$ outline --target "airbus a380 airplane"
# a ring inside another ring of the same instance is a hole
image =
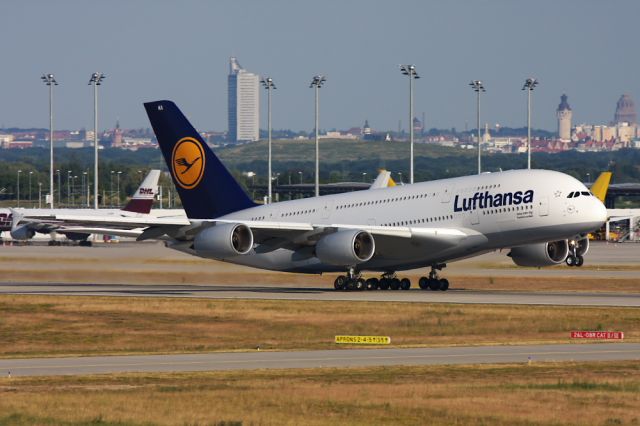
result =
[[[270,270],[310,273],[347,271],[347,275],[338,277],[334,284],[337,289],[410,288],[409,280],[396,278],[396,271],[431,266],[431,274],[420,279],[420,288],[448,289],[448,280],[438,278],[437,272],[449,262],[499,249],[510,248],[510,255],[516,264],[524,266],[546,266],[566,262],[571,265],[580,265],[588,248],[587,233],[601,227],[606,219],[606,208],[581,182],[565,174],[543,170],[518,170],[441,180],[367,191],[363,191],[259,205],[253,203],[177,107],[169,101],[145,103],[146,110],[189,219],[189,224],[168,222],[146,223],[148,227],[139,239],[154,238],[164,235],[169,247],[195,255]],[[379,271],[383,278],[363,280],[360,271]]]

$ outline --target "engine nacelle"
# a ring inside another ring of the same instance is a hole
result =
[[[29,228],[28,224],[24,224],[26,225],[21,225],[11,229],[10,234],[13,240],[28,240],[34,237],[35,231]]]
[[[375,251],[375,243],[373,237],[369,232],[358,230],[343,230],[327,235],[318,241],[315,248],[316,256],[325,264],[341,266],[350,266],[365,262],[371,259]]]
[[[250,228],[243,224],[218,224],[204,230],[197,234],[194,240],[194,249],[199,256],[211,258],[222,259],[238,255],[242,255],[247,253],[253,248],[253,234]]]
[[[517,266],[534,267],[550,266],[562,263],[567,257],[569,253],[569,246],[567,240],[562,240],[551,242],[527,245],[523,246],[513,247],[509,255]]]

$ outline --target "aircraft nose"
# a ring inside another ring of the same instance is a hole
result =
[[[607,219],[607,209],[601,201],[594,197],[593,200],[593,205],[591,209],[591,213],[593,218],[595,222],[598,222],[604,224]]]

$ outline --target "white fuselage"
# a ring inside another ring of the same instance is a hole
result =
[[[455,247],[439,249],[413,238],[391,238],[376,236],[376,251],[372,259],[357,266],[362,270],[403,270],[431,265],[480,254],[496,249],[573,238],[599,228],[606,219],[606,210],[602,203],[579,181],[563,173],[543,170],[514,170],[419,183],[371,191],[362,191],[289,201],[254,207],[227,215],[219,219],[240,221],[295,222],[331,226],[378,226],[419,231],[423,229],[462,230],[471,236]],[[258,246],[249,253],[222,260],[265,269],[316,273],[345,269],[323,264],[313,254],[313,247],[262,250]],[[569,194],[576,191],[582,192],[582,196],[567,198]]]

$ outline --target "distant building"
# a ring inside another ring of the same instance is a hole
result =
[[[259,138],[259,76],[249,72],[242,68],[235,57],[230,57],[230,72],[228,78],[228,139],[234,142],[245,141],[257,141]]]
[[[5,148],[9,148],[11,143],[14,141],[14,136],[10,134],[0,134],[0,147]]]
[[[623,94],[618,101],[616,107],[614,118],[614,124],[629,123],[627,124],[633,125],[637,123],[637,116],[634,103],[631,97],[627,94]]]
[[[367,119],[365,119],[365,121],[364,125],[362,129],[362,135],[370,135],[372,132],[372,130],[369,124]]]
[[[116,126],[113,132],[111,140],[111,147],[113,147],[118,148],[122,146],[123,142],[123,133],[121,127],[120,129],[119,121],[116,121]]]
[[[559,139],[564,142],[571,142],[572,116],[572,111],[567,101],[568,96],[564,93],[561,97],[561,101],[557,109],[556,113],[558,121],[558,131]]]
[[[414,134],[422,134],[424,129],[422,121],[420,120],[416,117],[414,117],[413,120],[413,126]]]

